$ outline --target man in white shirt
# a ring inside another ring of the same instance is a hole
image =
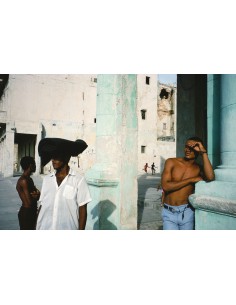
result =
[[[70,168],[68,164],[71,156],[77,155],[87,148],[87,144],[81,140],[73,142],[64,139],[50,138],[44,138],[39,144],[39,155],[42,157],[52,160],[52,164],[55,172],[48,175],[44,178],[39,202],[41,206],[37,221],[36,230],[48,230],[52,229],[59,230],[84,230],[86,225],[87,217],[87,203],[91,201],[89,190],[85,178],[74,170]]]

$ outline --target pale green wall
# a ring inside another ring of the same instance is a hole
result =
[[[211,162],[214,168],[220,164],[220,128],[221,124],[220,111],[220,99],[221,94],[220,89],[221,88],[220,83],[221,77],[218,75],[209,74],[207,80],[208,80],[207,101],[207,118],[208,140],[208,155]]]
[[[195,217],[196,225],[196,229],[236,229],[236,140],[235,126],[236,120],[236,75],[208,75],[208,150],[209,156],[213,163],[214,167],[216,167],[215,172],[216,180],[210,183],[200,182],[196,184],[195,193],[188,198],[196,209]]]
[[[137,113],[136,108],[137,80],[136,75],[98,75],[97,90],[97,124],[96,147],[97,158],[95,164],[91,170],[87,172],[86,176],[91,192],[92,198],[92,202],[88,207],[88,214],[87,229],[137,229],[137,163],[138,159],[137,155],[138,151],[137,146]]]
[[[195,227],[196,230],[235,230],[236,228],[236,216],[211,212],[202,210],[196,210],[195,212],[195,216],[197,220]]]

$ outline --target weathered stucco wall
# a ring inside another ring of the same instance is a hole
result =
[[[10,75],[8,84],[2,102],[6,111],[6,121],[14,130],[13,145],[8,143],[12,142],[9,137],[7,141],[8,132],[2,144],[3,149],[11,155],[10,159],[14,158],[14,140],[19,139],[24,135],[33,135],[36,137],[35,148],[35,156],[37,167],[37,174],[40,170],[40,162],[37,150],[38,143],[42,137],[60,137],[75,140],[79,138],[84,139],[88,144],[88,149],[80,156],[78,169],[78,158],[73,158],[70,165],[82,172],[86,171],[94,164],[95,158],[96,122],[96,96],[97,92],[96,75],[36,75]],[[4,159],[4,176],[13,174],[13,161],[11,166],[8,160]],[[49,163],[45,168],[46,174],[51,167]],[[25,141],[21,141],[18,145],[23,146]],[[24,148],[20,147],[19,152]]]
[[[148,163],[150,167],[153,161],[156,163],[157,157],[157,108],[157,92],[158,88],[157,84],[157,75],[149,74],[138,74],[137,77],[137,106],[138,128],[138,173],[144,173],[143,169],[145,164]],[[142,119],[141,109],[145,111],[145,119]],[[141,146],[145,146],[145,152],[141,152]],[[148,78],[148,85],[146,82],[146,78]]]
[[[137,82],[136,75],[98,75],[98,82],[97,111],[97,123],[96,162],[94,166],[86,175],[92,194],[92,202],[89,206],[87,228],[90,229],[137,229],[137,146],[138,136],[137,131],[138,127],[137,116],[137,103],[136,98]]]

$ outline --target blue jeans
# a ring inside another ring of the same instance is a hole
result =
[[[172,211],[169,210],[164,207],[163,206],[162,212],[163,226],[163,230],[194,230],[194,211],[192,207],[188,207],[187,208],[188,204],[186,204],[179,206],[172,206],[164,203],[165,206],[168,207],[172,208]]]

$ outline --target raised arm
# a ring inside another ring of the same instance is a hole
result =
[[[192,146],[193,149],[202,156],[203,164],[203,172],[204,180],[209,181],[213,181],[215,178],[215,176],[213,168],[208,157],[207,152],[205,148],[201,142],[194,141],[190,141],[189,146]]]
[[[202,154],[203,164],[203,168],[204,180],[205,180],[209,182],[215,180],[215,176],[214,171],[211,164],[207,154],[206,152]]]
[[[202,180],[203,179],[199,176],[189,178],[181,180],[182,181],[173,181],[172,176],[172,170],[175,164],[174,160],[172,159],[167,159],[167,161],[165,163],[164,169],[162,174],[161,183],[162,187],[165,192],[169,192],[178,190],[191,184]]]

